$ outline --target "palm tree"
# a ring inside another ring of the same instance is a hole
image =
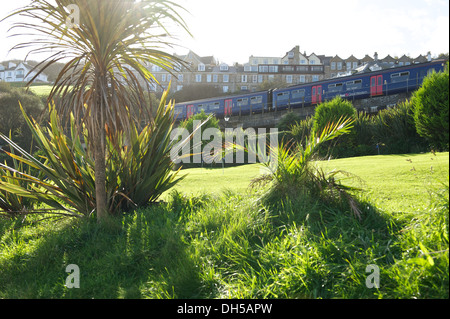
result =
[[[171,72],[181,66],[183,62],[162,50],[172,45],[173,36],[166,27],[174,25],[189,33],[184,21],[178,12],[183,9],[174,2],[165,0],[55,0],[51,2],[46,0],[33,0],[30,5],[17,10],[4,19],[18,15],[21,22],[14,23],[11,29],[31,31],[34,36],[34,42],[18,44],[11,49],[30,48],[29,53],[48,53],[49,57],[36,66],[37,75],[53,64],[62,61],[65,65],[56,80],[49,97],[49,102],[58,97],[57,107],[61,118],[68,120],[73,112],[78,127],[86,126],[92,139],[86,142],[93,151],[95,164],[96,211],[99,222],[108,216],[106,190],[105,138],[106,130],[127,132],[134,117],[138,116],[141,121],[144,115],[152,121],[151,111],[146,102],[146,97],[151,81],[156,82],[155,78],[145,66],[152,64]],[[20,32],[16,35],[25,35]]]

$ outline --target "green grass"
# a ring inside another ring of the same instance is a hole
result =
[[[19,221],[0,220],[0,298],[449,298],[448,233],[448,152],[435,155],[430,154],[355,158],[319,163],[329,168],[346,170],[361,176],[365,190],[359,197],[363,216],[361,221],[356,220],[347,209],[300,196],[276,202],[264,202],[259,192],[239,194],[259,171],[259,165],[210,170],[198,169],[182,171],[190,175],[170,194],[165,194],[166,203],[146,208],[110,221],[109,225],[99,226],[94,221],[48,220],[34,223],[39,217],[28,217],[23,224]],[[73,263],[80,267],[80,289],[69,289],[64,286],[67,275],[64,267]],[[366,267],[372,263],[380,268],[380,289],[366,288]]]
[[[37,86],[31,86],[30,89],[32,92],[39,96],[43,96],[47,97],[50,93],[53,87],[52,85],[41,85]]]

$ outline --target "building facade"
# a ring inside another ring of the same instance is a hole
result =
[[[348,75],[365,65],[377,62],[381,65],[393,67],[425,62],[431,59],[430,52],[427,57],[421,56],[414,59],[404,55],[399,58],[394,58],[389,55],[380,60],[376,52],[373,58],[367,55],[362,58],[358,58],[353,55],[345,59],[338,56],[331,56],[302,53],[299,46],[296,46],[281,57],[266,56],[250,56],[248,62],[241,64],[229,65],[225,63],[218,63],[213,56],[201,57],[191,51],[185,56],[176,56],[185,62],[186,67],[181,68],[177,74],[172,74],[156,66],[149,66],[158,82],[153,88],[156,92],[162,92],[171,84],[171,90],[180,91],[186,86],[199,85],[211,85],[219,89],[224,93],[230,93],[247,91],[252,92],[260,90],[266,83],[287,86],[305,83],[309,83],[340,76]]]
[[[0,64],[0,81],[9,82],[23,82],[27,83],[38,73],[34,71],[30,73],[33,67],[26,64],[22,62],[18,64],[11,62],[9,62],[7,66]],[[48,77],[43,72],[36,77],[35,82],[48,83]]]

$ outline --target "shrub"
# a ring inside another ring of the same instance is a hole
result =
[[[446,72],[433,73],[425,78],[421,88],[415,92],[412,99],[412,103],[414,107],[414,116],[415,124],[418,134],[428,140],[431,146],[440,150],[449,150],[449,72],[447,67]]]
[[[350,101],[344,100],[341,97],[337,97],[332,100],[318,105],[315,111],[314,117],[314,123],[313,128],[316,133],[322,130],[330,123],[334,123],[338,122],[342,118],[348,118],[355,119],[357,114],[355,109]]]
[[[318,154],[321,145],[338,137],[347,134],[351,131],[354,120],[349,118],[344,119],[342,118],[334,123],[330,123],[319,132],[313,131],[308,138],[305,145],[298,144],[286,147],[282,144],[274,153],[278,154],[277,166],[273,169],[270,164],[265,164],[271,173],[258,178],[252,181],[252,185],[264,184],[272,181],[272,185],[267,195],[267,199],[272,202],[277,202],[279,198],[283,199],[290,198],[295,198],[302,195],[309,197],[320,198],[327,201],[332,201],[345,199],[347,200],[354,215],[360,217],[360,213],[355,202],[350,194],[346,192],[347,188],[336,181],[336,176],[341,173],[348,174],[344,172],[338,171],[334,171],[327,173],[316,167],[314,167],[312,162]]]
[[[383,153],[394,154],[401,154],[421,151],[425,151],[426,146],[422,138],[417,134],[414,122],[412,105],[410,101],[407,101],[400,103],[393,108],[380,111],[373,119],[372,131],[373,141],[376,145],[383,146]]]
[[[17,88],[13,87],[8,83],[0,82],[0,132],[7,136],[12,132],[12,139],[23,148],[29,150],[32,144],[32,135],[21,112],[18,101],[20,101],[25,107],[25,113],[37,119],[44,109],[44,105],[40,97],[29,91],[27,91],[23,88]]]

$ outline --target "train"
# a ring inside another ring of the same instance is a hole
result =
[[[375,71],[333,78],[315,82],[293,85],[288,87],[263,91],[241,93],[236,95],[224,96],[180,103],[175,104],[175,115],[180,122],[189,118],[203,110],[206,114],[213,114],[218,118],[225,118],[238,115],[240,116],[296,108],[313,106],[332,99],[338,96],[344,99],[355,100],[414,91],[420,87],[425,77],[432,72],[440,72],[444,70],[446,60],[433,60],[435,61],[396,67]]]

